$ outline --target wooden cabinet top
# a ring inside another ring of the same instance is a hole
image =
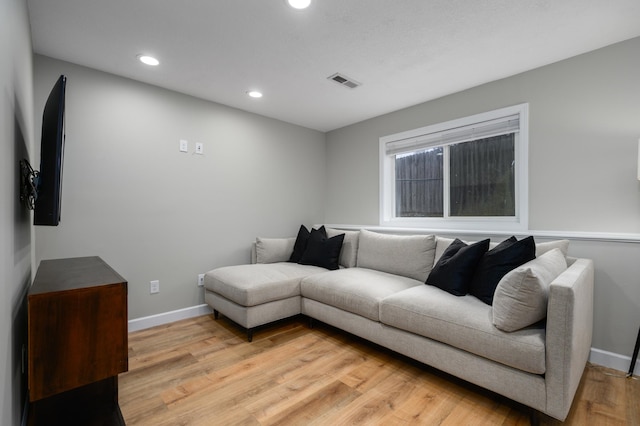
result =
[[[35,279],[29,291],[29,295],[35,295],[43,293],[72,290],[104,285],[127,283],[126,280],[114,270],[98,256],[92,257],[83,257],[48,260],[42,260],[39,265]]]

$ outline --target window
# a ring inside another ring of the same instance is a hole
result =
[[[381,178],[381,225],[466,229],[525,230],[527,226],[527,137],[528,104],[523,104],[380,138]]]

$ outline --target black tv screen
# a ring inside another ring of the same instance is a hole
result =
[[[52,89],[46,102],[43,114],[39,173],[37,185],[37,197],[35,201],[34,225],[58,226],[61,215],[61,193],[65,135],[64,127],[66,76],[61,75]]]

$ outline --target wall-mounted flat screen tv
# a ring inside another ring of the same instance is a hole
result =
[[[53,87],[45,104],[42,121],[42,129],[39,173],[36,184],[37,194],[34,211],[34,225],[58,226],[61,216],[61,198],[65,133],[64,125],[65,117],[65,102],[66,76],[61,75]]]

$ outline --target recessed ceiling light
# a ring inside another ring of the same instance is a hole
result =
[[[147,65],[154,66],[160,65],[159,64],[159,60],[153,57],[146,55],[137,55],[138,59],[143,63]]]
[[[264,95],[262,93],[258,91],[252,90],[253,91],[248,91],[247,93],[250,97],[255,98],[260,98]]]
[[[311,0],[287,0],[288,4],[293,8],[298,9],[305,9],[310,6]]]

